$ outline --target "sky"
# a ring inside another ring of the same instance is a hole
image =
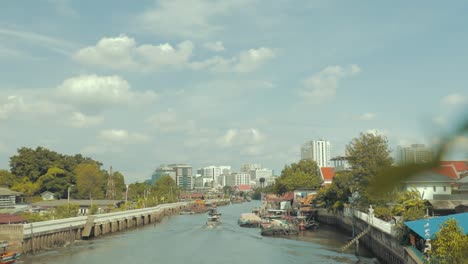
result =
[[[439,1],[348,1],[190,0],[97,1],[85,0],[2,1],[0,11],[0,169],[8,169],[9,159],[20,148],[42,146],[64,154],[83,154],[121,171],[129,182],[147,180],[158,164],[187,163],[196,168],[212,165],[231,165],[236,171],[244,163],[259,163],[278,172],[286,165],[300,160],[300,145],[308,140],[325,139],[331,142],[333,155],[343,155],[346,144],[363,132],[377,133],[386,136],[391,147],[414,143],[436,144],[445,135],[459,126],[468,111],[468,2],[451,0],[450,5]],[[468,159],[468,136],[458,136],[451,159]]]

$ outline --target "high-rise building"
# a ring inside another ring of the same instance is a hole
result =
[[[336,156],[338,157],[331,158],[330,161],[331,162],[335,172],[352,169],[348,162],[348,158],[343,156]]]
[[[166,166],[171,168],[175,171],[176,175],[176,184],[180,187],[181,187],[185,190],[189,190],[193,188],[192,166],[185,164],[171,164]]]
[[[176,171],[172,168],[162,164],[153,172],[151,180],[149,180],[150,184],[153,185],[154,185],[157,180],[164,176],[169,176],[176,182],[177,182],[176,175]]]
[[[303,144],[301,148],[301,160],[314,160],[319,167],[326,167],[330,166],[331,151],[330,142],[323,140],[312,140],[314,141],[309,141]]]
[[[251,180],[256,180],[262,178],[269,178],[273,175],[273,171],[269,169],[264,168],[262,169],[256,169],[250,170]]]
[[[434,152],[431,147],[427,147],[423,144],[413,144],[409,146],[398,146],[396,152],[396,162],[398,165],[415,164],[424,163],[433,161],[434,157]]]
[[[205,178],[210,178],[212,182],[215,187],[219,185],[223,186],[223,184],[219,182],[219,176],[223,174],[229,174],[231,171],[231,166],[209,166],[196,170]]]
[[[245,173],[241,172],[242,173],[232,173],[228,175],[226,175],[226,186],[233,186],[246,185],[250,185],[251,182],[250,175],[249,173]]]
[[[262,165],[261,164],[253,163],[246,163],[248,164],[243,164],[240,169],[241,172],[249,173],[252,170],[258,169],[262,169]]]

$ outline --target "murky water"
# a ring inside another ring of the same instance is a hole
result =
[[[377,263],[369,253],[362,249],[360,253],[366,257],[356,257],[351,250],[347,253],[339,253],[339,248],[344,244],[347,237],[331,227],[321,225],[317,231],[307,231],[291,239],[267,237],[261,237],[259,229],[242,228],[237,225],[237,220],[241,213],[248,212],[260,203],[253,202],[249,203],[236,204],[219,208],[223,222],[221,226],[209,229],[205,226],[207,215],[179,215],[167,218],[160,223],[155,225],[146,226],[136,230],[119,233],[91,241],[82,241],[70,247],[39,253],[33,256],[24,257],[21,262],[26,264],[53,263],[81,264],[106,263],[122,263],[183,264],[192,263],[196,264],[241,263],[263,263],[274,264],[297,263]]]

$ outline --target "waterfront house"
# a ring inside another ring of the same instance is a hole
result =
[[[427,171],[415,175],[404,181],[404,190],[412,190],[417,189],[422,196],[422,199],[429,200],[433,200],[434,195],[448,195],[452,193],[452,185],[454,182],[454,180],[447,176],[438,172],[434,171]]]
[[[55,200],[55,194],[49,191],[46,191],[40,194],[40,195],[44,201]]]
[[[460,227],[464,230],[466,236],[468,233],[468,213],[462,213],[458,214],[453,214],[444,216],[434,217],[430,218],[404,222],[405,225],[411,230],[410,237],[410,242],[412,246],[422,252],[424,251],[424,241],[426,238],[426,229],[430,238],[430,239],[434,239],[436,234],[440,229],[441,224],[445,222],[451,218],[455,219]],[[427,226],[425,225],[430,224]]]
[[[17,202],[17,201],[22,195],[22,193],[13,191],[7,188],[0,187],[0,208],[11,208],[15,206]]]
[[[74,204],[79,205],[79,209],[76,215],[86,215],[89,213],[92,206],[97,206],[98,213],[105,213],[110,211],[115,208],[119,208],[126,201],[118,200],[73,200],[75,199],[69,201],[70,204]],[[59,206],[63,206],[68,204],[68,200],[62,199],[63,200],[58,200],[42,201],[34,203],[33,206],[41,208],[43,210],[49,211],[54,209]]]

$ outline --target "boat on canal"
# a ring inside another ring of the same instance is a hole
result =
[[[7,248],[12,245],[12,244],[7,241],[0,241],[0,248],[3,248],[2,252],[0,254],[0,264],[10,264],[14,263],[18,260],[21,255],[20,253],[8,251]]]
[[[213,207],[209,209],[208,215],[211,216],[219,216],[222,214],[218,212],[216,207]]]
[[[209,227],[213,227],[217,226],[221,224],[221,219],[219,215],[210,215],[209,217],[208,215],[207,226]]]

